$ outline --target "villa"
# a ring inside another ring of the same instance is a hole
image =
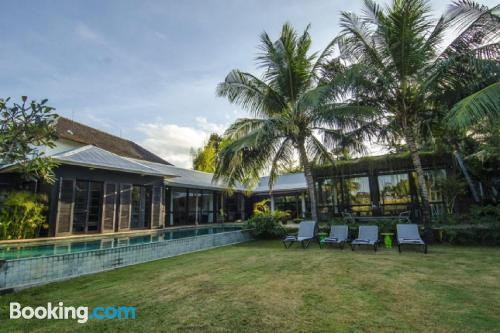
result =
[[[304,217],[310,210],[305,179],[302,173],[287,174],[278,178],[271,192],[268,187],[268,177],[263,177],[256,188],[249,190],[240,185],[228,194],[225,184],[212,181],[212,174],[177,167],[135,143],[60,116],[56,126],[59,139],[54,148],[46,148],[46,153],[60,164],[55,170],[56,182],[52,185],[40,182],[25,182],[16,171],[16,166],[4,166],[0,171],[0,190],[11,189],[24,189],[47,194],[49,201],[48,228],[47,236],[58,236],[81,234],[108,233],[136,230],[153,229],[186,225],[200,225],[240,221],[250,216],[255,202],[270,198],[270,208],[290,211],[293,217]],[[392,215],[411,210],[413,216],[418,215],[419,203],[412,165],[408,156],[394,154],[375,158],[364,158],[347,161],[340,161],[336,167],[323,167],[315,170],[318,209],[321,219],[326,220],[345,212],[351,212],[357,215]],[[433,214],[441,214],[445,208],[443,197],[434,184],[438,178],[455,171],[449,155],[428,154],[422,156],[428,177]]]

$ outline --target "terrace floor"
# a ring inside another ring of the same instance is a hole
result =
[[[399,254],[396,249],[380,249],[378,253],[368,250],[319,249],[315,243],[307,251],[297,247],[287,250],[278,241],[255,241],[156,261],[22,291],[0,297],[1,332],[226,332],[500,332],[500,248],[430,246],[428,255],[410,251]],[[136,320],[92,320],[83,325],[71,320],[8,320],[8,304],[12,301],[20,302],[24,306],[34,306],[63,301],[65,305],[106,306],[136,306]]]

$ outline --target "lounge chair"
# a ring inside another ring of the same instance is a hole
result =
[[[372,226],[359,226],[358,237],[359,238],[357,238],[351,242],[351,248],[354,252],[354,249],[355,245],[366,245],[373,246],[374,251],[377,251],[378,244],[379,240],[378,235],[378,230],[379,232],[378,226],[374,225],[370,225]]]
[[[343,249],[348,237],[348,226],[346,225],[333,225],[330,230],[330,234],[327,238],[323,239],[322,243],[326,245],[329,244],[337,244],[339,245],[341,249]]]
[[[309,246],[310,242],[316,238],[317,228],[315,221],[302,221],[299,225],[298,236],[290,235],[286,236],[284,240],[283,238],[283,243],[286,249],[290,247],[296,242],[300,242],[304,249]]]
[[[401,245],[416,245],[423,246],[424,253],[427,253],[427,245],[421,238],[416,224],[397,224],[397,233],[398,249],[401,253]]]

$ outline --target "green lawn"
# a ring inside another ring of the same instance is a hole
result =
[[[316,244],[305,250],[296,247],[286,251],[279,242],[259,241],[180,256],[22,291],[0,297],[0,332],[9,332],[259,332],[500,332],[500,248],[431,246],[429,255],[415,252],[405,252],[398,254],[397,250],[357,251],[332,249],[320,250]],[[100,305],[135,305],[137,309],[136,320],[92,320],[83,325],[71,320],[53,321],[32,320],[26,321],[6,319],[9,301],[17,301],[24,305],[34,306],[62,301],[67,305],[95,306]]]

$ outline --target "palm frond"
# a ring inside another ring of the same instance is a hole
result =
[[[500,116],[500,82],[497,82],[465,98],[455,105],[450,111],[449,120],[451,125],[455,127],[465,128],[486,118],[492,119],[498,119]]]
[[[379,53],[373,41],[372,36],[373,32],[369,27],[366,22],[363,22],[359,17],[352,13],[342,12],[340,23],[342,30],[338,40],[338,44],[343,57],[352,61],[353,62],[364,61],[380,68],[385,68],[383,57]]]
[[[227,76],[224,82],[220,83],[217,87],[216,92],[218,96],[227,98],[232,103],[238,104],[243,108],[253,113],[258,116],[267,116],[278,113],[282,108],[286,107],[285,103],[281,97],[276,91],[263,81],[259,79],[251,74],[236,70],[232,70]]]
[[[294,155],[294,149],[291,138],[286,138],[281,144],[279,148],[274,155],[271,165],[269,176],[269,180],[268,185],[270,190],[271,190],[279,174],[278,174],[280,163],[291,164],[293,163]]]
[[[325,48],[321,53],[312,67],[311,72],[311,77],[317,80],[319,80],[322,76],[322,71],[324,70],[325,66],[327,66],[332,55],[334,54],[335,48],[338,44],[338,39],[334,38]]]
[[[315,135],[312,135],[307,138],[306,143],[306,151],[309,158],[319,165],[323,165],[329,163],[334,163],[334,158],[332,154],[324,145]]]
[[[462,53],[482,46],[486,44],[498,43],[500,36],[500,18],[497,12],[500,8],[500,4],[490,9],[484,6],[468,0],[460,0],[454,2],[450,5],[446,14],[450,28],[452,28],[453,37],[440,54],[440,58],[446,58],[458,53]]]

